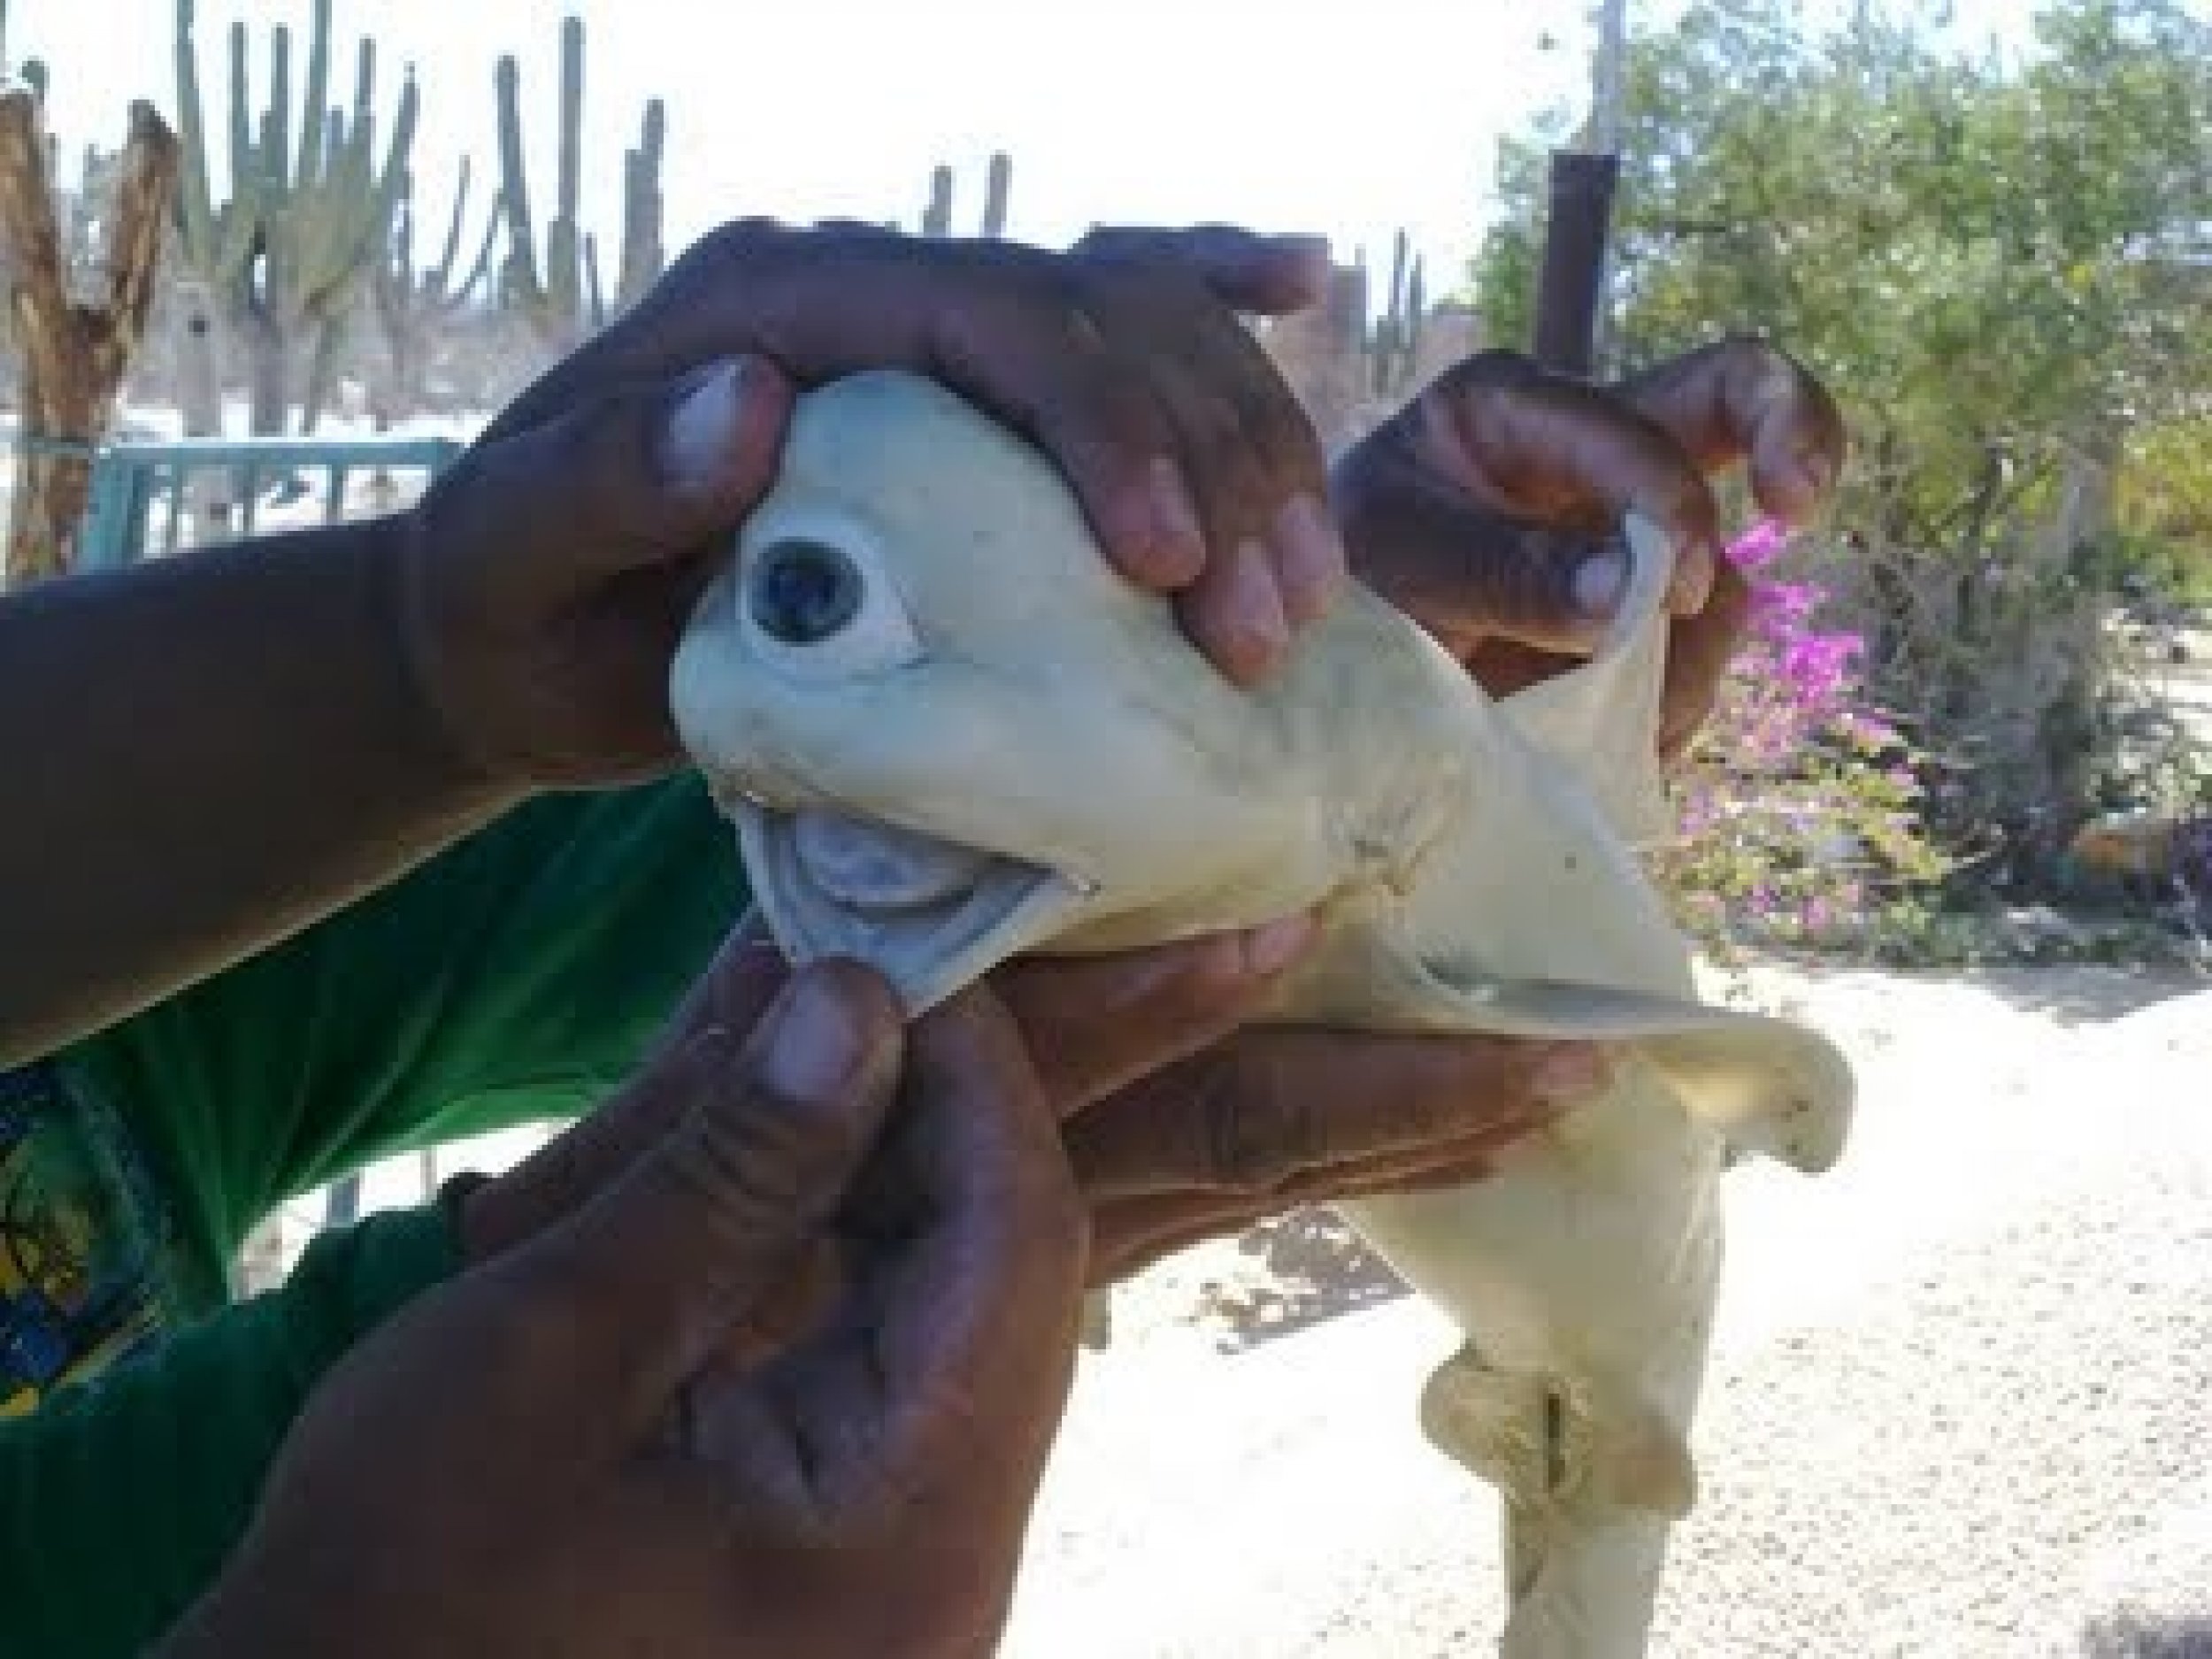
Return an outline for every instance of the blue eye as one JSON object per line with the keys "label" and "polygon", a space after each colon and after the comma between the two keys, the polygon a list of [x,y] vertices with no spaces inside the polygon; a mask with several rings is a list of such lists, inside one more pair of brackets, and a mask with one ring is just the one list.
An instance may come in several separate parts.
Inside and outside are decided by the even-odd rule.
{"label": "blue eye", "polygon": [[852,559],[841,549],[817,541],[793,539],[774,542],[761,550],[753,561],[747,582],[747,603],[753,622],[769,638],[794,646],[816,645],[842,632],[861,614],[867,595],[865,579]]}

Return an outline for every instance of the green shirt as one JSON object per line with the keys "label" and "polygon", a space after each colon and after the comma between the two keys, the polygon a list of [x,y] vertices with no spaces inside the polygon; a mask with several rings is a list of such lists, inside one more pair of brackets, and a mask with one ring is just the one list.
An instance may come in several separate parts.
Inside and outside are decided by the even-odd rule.
{"label": "green shirt", "polygon": [[748,898],[733,834],[694,779],[641,789],[549,796],[522,807],[360,904],[41,1065],[0,1076],[0,1651],[37,1659],[135,1654],[211,1580],[250,1512],[262,1470],[319,1373],[392,1309],[455,1270],[454,1245],[436,1208],[396,1212],[318,1240],[283,1288],[227,1310],[232,1264],[246,1235],[278,1204],[388,1154],[584,1110],[624,1079],[735,921]]}

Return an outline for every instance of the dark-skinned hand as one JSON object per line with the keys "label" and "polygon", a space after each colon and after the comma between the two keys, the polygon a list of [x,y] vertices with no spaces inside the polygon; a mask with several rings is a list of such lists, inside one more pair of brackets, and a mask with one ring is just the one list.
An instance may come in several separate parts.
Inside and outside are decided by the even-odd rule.
{"label": "dark-skinned hand", "polygon": [[1830,496],[1847,455],[1846,428],[1832,397],[1810,373],[1773,345],[1737,337],[1694,351],[1609,387],[1544,371],[1517,352],[1485,351],[1449,369],[1334,464],[1333,500],[1356,576],[1417,618],[1494,695],[1503,695],[1571,667],[1594,646],[1625,583],[1618,521],[1634,508],[1669,533],[1678,555],[1661,747],[1670,759],[1684,749],[1705,717],[1748,616],[1746,582],[1719,555],[1720,519],[1709,477],[1741,460],[1759,507],[1791,526],[1806,523]]}
{"label": "dark-skinned hand", "polygon": [[[730,958],[709,979],[703,1006],[748,1002],[749,1018],[678,1032],[605,1111],[651,1132],[623,1161],[564,1164],[570,1179],[494,1247],[477,1233],[474,1264],[395,1317],[324,1379],[273,1462],[255,1520],[222,1578],[161,1649],[164,1657],[577,1659],[976,1655],[991,1650],[1004,1623],[1029,1511],[1073,1374],[1085,1227],[1055,1123],[1010,1020],[979,990],[902,1031],[888,986],[850,963],[818,965],[756,998],[749,964]],[[758,1364],[733,1364],[728,1342],[828,1236],[846,1272],[812,1337]]]}
{"label": "dark-skinned hand", "polygon": [[679,258],[633,310],[579,347],[520,395],[405,517],[393,604],[418,693],[454,749],[487,779],[520,787],[607,784],[650,777],[679,757],[664,690],[675,642],[732,532],[772,481],[795,391],[855,371],[899,367],[931,375],[1039,444],[1069,479],[1109,558],[1132,580],[1173,596],[1192,640],[1240,683],[1262,675],[1342,584],[1344,551],[1328,512],[1325,465],[1310,421],[1239,317],[1308,305],[1326,277],[1325,244],[1213,226],[1182,231],[1101,230],[1065,253],[1004,242],[920,239],[853,225],[801,229],[745,220],[712,233]]}
{"label": "dark-skinned hand", "polygon": [[[1103,1286],[1203,1237],[1224,1236],[1301,1203],[1466,1182],[1486,1174],[1496,1154],[1604,1085],[1612,1058],[1603,1046],[1477,1038],[1403,1037],[1247,1025],[1312,940],[1302,918],[1267,927],[1094,958],[1029,957],[1004,965],[985,982],[1015,1021],[1057,1118],[1090,1221],[1089,1284]],[[666,1099],[630,1092],[580,1122],[539,1154],[472,1194],[463,1214],[464,1242],[472,1252],[493,1256],[569,1209],[666,1134]],[[726,945],[720,965],[672,1021],[670,1041],[703,1028],[743,1029],[776,995],[790,970],[756,922],[747,924]],[[759,1320],[759,1332],[781,1337],[836,1284],[837,1262],[818,1256],[796,1276],[791,1298]]]}

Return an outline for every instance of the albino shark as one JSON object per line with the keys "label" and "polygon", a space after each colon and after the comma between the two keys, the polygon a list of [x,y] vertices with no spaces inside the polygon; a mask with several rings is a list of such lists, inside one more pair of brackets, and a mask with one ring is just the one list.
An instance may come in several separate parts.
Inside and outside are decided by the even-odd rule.
{"label": "albino shark", "polygon": [[1447,1192],[1348,1202],[1342,1211],[1402,1278],[1455,1318],[1467,1340],[1427,1382],[1420,1415],[1431,1440],[1502,1492],[1510,1613],[1500,1650],[1510,1659],[1612,1659],[1643,1653],[1670,1526],[1694,1498],[1689,1436],[1718,1286],[1722,1227],[1718,1180],[1732,1145],[1817,1172],[1840,1156],[1854,1087],[1842,1056],[1812,1030],[1699,1002],[1688,950],[1637,861],[1632,843],[1666,826],[1655,750],[1669,559],[1661,536],[1631,518],[1632,588],[1611,641],[1586,667],[1495,702],[1403,614],[1355,588],[1257,690],[1232,687],[1183,639],[1167,605],[1111,572],[1063,479],[1040,453],[931,380],[872,372],[803,396],[774,488],[746,523],[733,566],[704,594],[672,669],[672,703],[685,745],[735,825],[768,924],[795,960],[848,954],[879,967],[918,1013],[1021,951],[1105,952],[1317,910],[1323,937],[1266,1016],[1277,1023],[1397,1031],[1607,1038],[1626,1045],[1612,1086],[1502,1157],[1492,1179]]}

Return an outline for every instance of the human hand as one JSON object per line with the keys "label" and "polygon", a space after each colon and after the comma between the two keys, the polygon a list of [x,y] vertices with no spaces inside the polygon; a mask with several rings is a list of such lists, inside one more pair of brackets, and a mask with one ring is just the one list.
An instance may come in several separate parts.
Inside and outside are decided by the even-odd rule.
{"label": "human hand", "polygon": [[[980,993],[946,1004],[902,1038],[889,987],[849,963],[800,972],[741,1027],[705,1025],[678,1033],[609,1106],[613,1119],[658,1126],[629,1156],[534,1187],[542,1203],[498,1234],[466,1224],[483,1187],[461,1205],[472,1266],[401,1312],[323,1380],[271,1469],[257,1516],[224,1577],[164,1648],[166,1655],[468,1654],[473,1655],[972,1654],[988,1650],[1003,1622],[1030,1506],[1072,1374],[1084,1232],[1056,1130],[1010,1020]],[[814,1245],[833,1235],[849,1271],[826,1326],[764,1365],[731,1365],[726,1342]],[[523,1169],[584,1171],[557,1142]]]}
{"label": "human hand", "polygon": [[[1386,1036],[1332,1031],[1246,1026],[1312,943],[1311,928],[1300,918],[1263,927],[1094,958],[1031,956],[1002,966],[986,982],[1016,1022],[1063,1133],[1090,1220],[1089,1284],[1108,1284],[1202,1238],[1229,1234],[1301,1203],[1465,1183],[1488,1174],[1494,1157],[1605,1085],[1615,1056],[1607,1046],[1496,1038]],[[487,1253],[562,1211],[667,1132],[664,1099],[631,1094],[577,1124],[558,1145],[472,1197],[466,1227]],[[719,966],[672,1023],[672,1032],[745,1027],[771,1000],[790,970],[756,920],[732,935]],[[815,1321],[841,1277],[833,1252],[818,1252],[733,1344],[740,1352],[772,1348]]]}
{"label": "human hand", "polygon": [[1809,520],[1832,493],[1847,450],[1843,420],[1826,388],[1786,354],[1757,339],[1734,338],[1691,352],[1615,386],[1602,387],[1543,370],[1516,352],[1486,351],[1454,366],[1336,463],[1333,501],[1357,576],[1418,620],[1498,696],[1552,676],[1588,654],[1626,585],[1619,520],[1633,508],[1669,533],[1678,555],[1661,735],[1662,754],[1678,755],[1703,721],[1748,616],[1747,587],[1719,554],[1720,520],[1707,476],[1744,459],[1752,494],[1764,511],[1793,526]]}
{"label": "human hand", "polygon": [[1472,1036],[1406,1036],[1248,1025],[1311,942],[1310,925],[1295,917],[1249,933],[1216,935],[1112,956],[1022,959],[1002,969],[990,982],[1024,1033],[1048,1097],[1063,1117],[1071,1162],[1091,1217],[1090,1286],[1104,1286],[1206,1238],[1227,1236],[1300,1205],[1461,1185],[1487,1178],[1499,1156],[1606,1086],[1617,1056],[1609,1045]]}
{"label": "human hand", "polygon": [[514,401],[405,518],[397,611],[421,696],[469,762],[501,780],[542,786],[603,783],[650,775],[678,756],[664,683],[674,645],[732,531],[772,481],[795,389],[872,367],[926,373],[1037,442],[1068,476],[1110,561],[1134,582],[1171,595],[1192,638],[1228,675],[1248,682],[1271,667],[1294,628],[1316,617],[1343,580],[1343,548],[1328,511],[1325,465],[1310,421],[1237,313],[1293,311],[1317,298],[1328,268],[1325,245],[1215,227],[1183,231],[1100,230],[1064,254],[1000,241],[919,240],[860,226],[795,229],[752,219],[712,233],[679,259],[633,310],[559,362]]}

